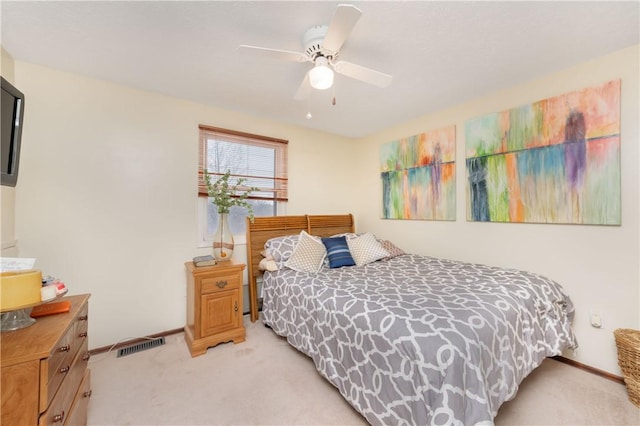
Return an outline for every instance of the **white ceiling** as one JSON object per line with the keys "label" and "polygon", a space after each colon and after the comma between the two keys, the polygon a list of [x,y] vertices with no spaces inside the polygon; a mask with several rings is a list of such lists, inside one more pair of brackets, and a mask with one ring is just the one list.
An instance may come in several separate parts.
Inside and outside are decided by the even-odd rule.
{"label": "white ceiling", "polygon": [[[393,83],[384,90],[337,74],[335,85],[336,106],[330,105],[334,90],[314,91],[309,101],[297,101],[292,98],[311,63],[283,62],[240,54],[237,47],[246,44],[302,52],[302,35],[309,26],[328,24],[338,2],[204,1],[104,1],[2,1],[1,6],[1,45],[17,60],[35,63],[129,86],[351,137],[361,137],[408,120],[640,43],[639,1],[615,2],[551,2],[436,2],[353,2],[364,14],[341,50],[339,58],[393,75]],[[309,111],[313,119],[304,118]]]}

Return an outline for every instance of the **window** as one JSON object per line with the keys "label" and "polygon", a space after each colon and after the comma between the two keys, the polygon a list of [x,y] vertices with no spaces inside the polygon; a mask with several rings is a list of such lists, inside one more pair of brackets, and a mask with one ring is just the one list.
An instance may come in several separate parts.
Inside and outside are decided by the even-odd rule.
{"label": "window", "polygon": [[[248,201],[252,206],[255,216],[271,216],[285,213],[284,209],[287,201],[287,147],[288,141],[213,127],[200,125],[200,143],[198,177],[198,191],[200,207],[200,243],[205,246],[210,242],[217,227],[218,217],[217,207],[209,200],[204,175],[206,169],[213,181],[228,171],[232,172],[230,182],[235,183],[238,178],[245,178],[247,187],[258,187],[259,191],[252,193]],[[229,224],[231,231],[241,239],[245,234],[247,209],[235,206],[230,209]]]}

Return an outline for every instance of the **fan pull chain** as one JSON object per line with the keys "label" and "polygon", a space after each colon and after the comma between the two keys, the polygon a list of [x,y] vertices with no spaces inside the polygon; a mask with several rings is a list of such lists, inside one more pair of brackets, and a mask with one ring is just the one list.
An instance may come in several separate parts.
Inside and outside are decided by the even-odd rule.
{"label": "fan pull chain", "polygon": [[336,89],[336,85],[335,82],[332,88],[333,92],[332,105],[335,106],[336,104],[336,98],[335,93],[336,91],[335,87]]}

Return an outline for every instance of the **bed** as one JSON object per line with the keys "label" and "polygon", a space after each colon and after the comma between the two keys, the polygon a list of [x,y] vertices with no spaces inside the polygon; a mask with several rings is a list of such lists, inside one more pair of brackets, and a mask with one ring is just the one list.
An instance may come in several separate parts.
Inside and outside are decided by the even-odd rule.
{"label": "bed", "polygon": [[[566,349],[578,347],[571,328],[573,305],[559,284],[538,274],[405,253],[391,242],[379,240],[370,234],[356,234],[352,215],[260,217],[248,224],[247,233],[252,319],[257,318],[256,280],[262,274],[263,322],[297,349],[312,358],[317,369],[368,422],[375,425],[491,424],[503,402],[513,399],[522,380],[547,357],[559,355]],[[324,242],[345,241],[356,265],[331,268],[326,259],[313,270],[300,269],[294,261],[306,243],[317,249],[319,237],[338,236]],[[278,270],[262,272],[260,267],[265,255],[272,256]],[[314,269],[318,259],[305,251],[305,260],[313,258]],[[340,251],[326,245],[334,255]]]}

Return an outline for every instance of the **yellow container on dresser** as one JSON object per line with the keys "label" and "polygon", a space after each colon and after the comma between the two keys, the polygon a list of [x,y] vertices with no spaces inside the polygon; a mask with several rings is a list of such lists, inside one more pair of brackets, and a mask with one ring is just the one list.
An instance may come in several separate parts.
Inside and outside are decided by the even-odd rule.
{"label": "yellow container on dresser", "polygon": [[245,330],[243,322],[243,272],[245,265],[227,261],[208,267],[195,267],[193,262],[186,262],[187,280],[187,323],[185,327],[185,340],[192,356],[193,357],[206,353],[207,349],[220,343],[232,341],[238,343],[245,341]]}
{"label": "yellow container on dresser", "polygon": [[0,333],[1,391],[0,425],[84,425],[87,421],[87,408],[90,395],[90,372],[87,367],[89,358],[87,333],[88,325],[88,301],[90,294],[60,298],[71,303],[70,311],[68,312],[38,318],[34,325],[22,329]]}
{"label": "yellow container on dresser", "polygon": [[27,270],[25,271],[13,271],[0,273],[0,311],[4,312],[12,310],[20,309],[38,304],[41,300],[42,274],[40,270]]}

